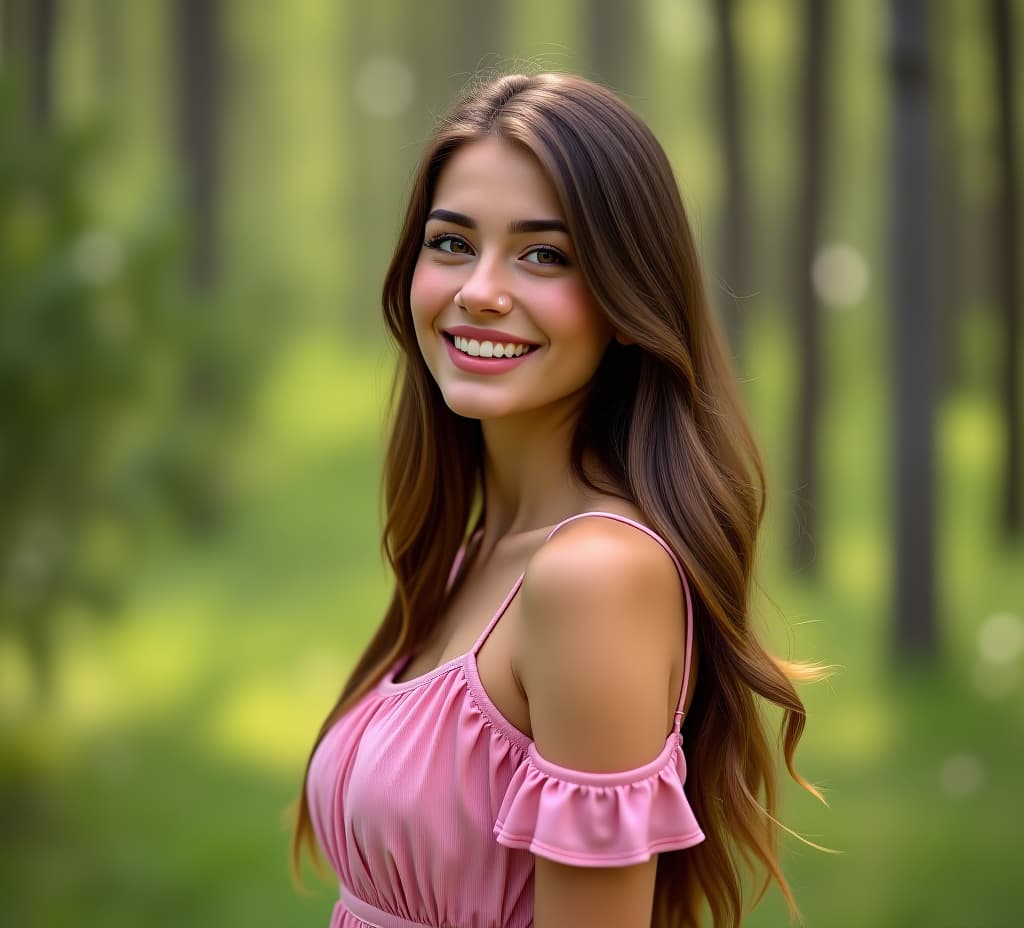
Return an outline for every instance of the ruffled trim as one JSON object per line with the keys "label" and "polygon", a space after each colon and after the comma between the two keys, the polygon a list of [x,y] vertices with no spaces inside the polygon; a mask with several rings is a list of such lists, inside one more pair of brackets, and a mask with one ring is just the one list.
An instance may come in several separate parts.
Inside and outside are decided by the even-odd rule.
{"label": "ruffled trim", "polygon": [[653,854],[693,846],[705,839],[683,790],[687,768],[677,733],[671,733],[660,755],[644,767],[616,773],[594,773],[574,770],[551,763],[540,756],[531,742],[527,759],[516,771],[507,789],[493,831],[497,842],[507,847],[528,850],[537,855],[568,865],[597,867],[630,865],[648,861]]}

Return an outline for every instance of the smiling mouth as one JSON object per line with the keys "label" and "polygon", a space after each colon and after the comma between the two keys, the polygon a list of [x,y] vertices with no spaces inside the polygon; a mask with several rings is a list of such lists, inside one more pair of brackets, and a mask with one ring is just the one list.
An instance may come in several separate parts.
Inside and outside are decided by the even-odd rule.
{"label": "smiling mouth", "polygon": [[520,357],[535,350],[541,346],[514,342],[502,342],[491,340],[480,340],[457,336],[444,332],[444,337],[459,351],[469,357],[501,359],[516,357]]}

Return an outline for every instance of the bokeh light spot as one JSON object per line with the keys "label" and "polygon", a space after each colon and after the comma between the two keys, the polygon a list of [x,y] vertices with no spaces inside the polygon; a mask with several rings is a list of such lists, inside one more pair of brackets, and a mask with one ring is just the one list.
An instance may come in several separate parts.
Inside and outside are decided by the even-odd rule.
{"label": "bokeh light spot", "polygon": [[685,57],[695,57],[710,47],[715,37],[715,26],[706,4],[695,0],[655,0],[651,7],[652,35],[670,52]]}
{"label": "bokeh light spot", "polygon": [[948,407],[941,412],[942,439],[959,473],[966,479],[971,477],[981,479],[997,464],[1003,452],[1002,422],[996,405],[975,397],[962,396],[950,400]]}
{"label": "bokeh light spot", "polygon": [[72,260],[76,273],[85,283],[95,286],[99,286],[108,282],[117,276],[123,266],[123,249],[119,240],[109,232],[104,230],[94,230],[82,236],[73,248]]}
{"label": "bokeh light spot", "polygon": [[879,535],[866,531],[848,533],[840,545],[824,553],[827,563],[830,580],[848,596],[858,600],[877,600],[884,590],[886,579],[886,550]]}
{"label": "bokeh light spot", "polygon": [[354,93],[357,101],[364,111],[374,117],[385,119],[395,118],[405,112],[411,103],[414,95],[414,76],[410,67],[402,60],[389,56],[377,56],[366,60],[357,71]]}
{"label": "bokeh light spot", "polygon": [[973,755],[964,753],[952,755],[944,760],[940,769],[940,783],[943,791],[948,795],[955,798],[962,798],[975,794],[980,788],[984,781],[984,769],[979,759]]}
{"label": "bokeh light spot", "polygon": [[837,308],[854,306],[864,298],[870,282],[869,268],[862,254],[852,246],[841,242],[820,247],[812,264],[812,281],[816,293],[825,304]]}
{"label": "bokeh light spot", "polygon": [[994,664],[1010,664],[1016,661],[1024,651],[1024,623],[1019,617],[1007,612],[994,613],[986,619],[979,628],[977,641],[980,654],[985,661]]}

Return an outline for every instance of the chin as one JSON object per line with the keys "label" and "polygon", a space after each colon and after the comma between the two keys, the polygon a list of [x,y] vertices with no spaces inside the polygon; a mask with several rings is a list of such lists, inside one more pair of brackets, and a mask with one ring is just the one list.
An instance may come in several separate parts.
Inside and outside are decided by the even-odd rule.
{"label": "chin", "polygon": [[523,403],[515,398],[502,391],[489,391],[470,384],[451,384],[447,389],[442,386],[441,393],[444,401],[450,410],[457,415],[466,418],[480,420],[500,419],[527,411]]}
{"label": "chin", "polygon": [[503,407],[495,404],[481,402],[477,400],[460,400],[446,396],[445,401],[451,411],[461,417],[483,421],[503,418],[520,411],[511,407]]}

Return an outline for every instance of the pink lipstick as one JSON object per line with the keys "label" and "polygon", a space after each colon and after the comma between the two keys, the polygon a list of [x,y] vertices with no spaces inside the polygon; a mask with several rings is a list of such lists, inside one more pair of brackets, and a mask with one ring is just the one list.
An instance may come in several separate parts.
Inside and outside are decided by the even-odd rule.
{"label": "pink lipstick", "polygon": [[[476,374],[496,374],[505,372],[514,368],[525,362],[536,349],[536,346],[516,357],[494,358],[474,357],[460,351],[449,337],[444,337],[445,344],[450,358],[455,366],[465,371]],[[505,342],[514,341],[505,336]]]}

